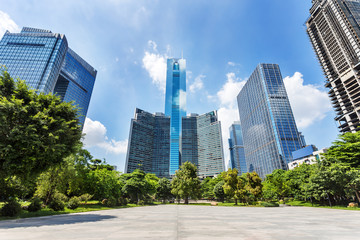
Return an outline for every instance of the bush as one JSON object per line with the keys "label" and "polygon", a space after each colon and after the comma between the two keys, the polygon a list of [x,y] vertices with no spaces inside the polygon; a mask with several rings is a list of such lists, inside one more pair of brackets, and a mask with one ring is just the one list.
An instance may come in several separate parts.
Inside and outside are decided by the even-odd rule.
{"label": "bush", "polygon": [[20,213],[22,209],[20,204],[14,200],[12,200],[4,205],[1,209],[1,211],[0,211],[2,216],[6,216],[11,217],[16,216]]}
{"label": "bush", "polygon": [[84,194],[79,197],[80,199],[80,201],[84,201],[86,205],[87,201],[88,201],[94,196],[92,195],[91,195],[87,193],[85,194]]}
{"label": "bush", "polygon": [[54,194],[53,201],[54,199],[59,200],[63,202],[67,202],[68,200],[68,198],[65,194],[57,192]]}
{"label": "bush", "polygon": [[27,211],[28,210],[30,212],[34,212],[38,211],[42,209],[42,201],[38,198],[34,198],[28,207]]}
{"label": "bush", "polygon": [[143,205],[141,206],[145,205],[145,201],[143,200],[139,200],[137,205]]}
{"label": "bush", "polygon": [[266,207],[279,207],[279,204],[275,202],[261,202],[261,206]]}
{"label": "bush", "polygon": [[107,201],[106,206],[111,207],[113,207],[117,205],[117,202],[116,198],[112,197],[108,198]]}
{"label": "bush", "polygon": [[55,211],[63,211],[65,208],[65,203],[59,199],[54,199],[50,202],[49,207],[49,208]]}
{"label": "bush", "polygon": [[101,202],[102,205],[107,205],[108,199],[103,199]]}
{"label": "bush", "polygon": [[67,204],[67,208],[71,209],[75,209],[79,207],[80,203],[80,199],[79,198],[74,196],[74,197],[71,198]]}
{"label": "bush", "polygon": [[128,202],[127,198],[121,197],[118,199],[118,204],[121,206],[125,206],[129,203]]}

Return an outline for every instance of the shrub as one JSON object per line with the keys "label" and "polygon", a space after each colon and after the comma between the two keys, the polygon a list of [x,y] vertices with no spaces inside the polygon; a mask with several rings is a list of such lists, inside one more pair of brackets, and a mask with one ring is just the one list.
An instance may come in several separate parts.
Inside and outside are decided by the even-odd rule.
{"label": "shrub", "polygon": [[84,194],[79,197],[80,199],[80,201],[84,201],[85,203],[86,204],[87,204],[87,200],[88,201],[94,196],[87,193],[86,193]]}
{"label": "shrub", "polygon": [[116,198],[112,197],[111,197],[106,200],[108,200],[106,204],[106,206],[111,207],[113,207],[117,205],[117,201]]}
{"label": "shrub", "polygon": [[118,204],[121,206],[125,206],[129,203],[128,202],[127,198],[121,197],[118,199]]}
{"label": "shrub", "polygon": [[65,207],[65,203],[59,199],[56,199],[56,198],[52,200],[49,205],[49,208],[55,211],[63,211]]}
{"label": "shrub", "polygon": [[28,207],[27,211],[28,210],[30,212],[34,212],[38,211],[42,209],[42,201],[38,198],[34,198]]}
{"label": "shrub", "polygon": [[108,199],[103,199],[101,202],[102,205],[107,205]]}
{"label": "shrub", "polygon": [[357,208],[358,207],[358,203],[356,203],[352,202],[348,204],[348,208]]}
{"label": "shrub", "polygon": [[1,211],[0,211],[2,216],[6,216],[11,217],[16,216],[20,213],[22,209],[20,204],[14,200],[12,200],[4,205],[1,209]]}
{"label": "shrub", "polygon": [[139,200],[138,203],[138,205],[145,205],[145,201],[143,200]]}
{"label": "shrub", "polygon": [[279,207],[279,204],[275,202],[261,202],[261,206],[266,207]]}
{"label": "shrub", "polygon": [[279,200],[279,204],[284,204],[284,200]]}
{"label": "shrub", "polygon": [[80,199],[79,198],[74,196],[74,197],[71,198],[67,204],[67,208],[71,209],[75,209],[79,207],[80,203]]}
{"label": "shrub", "polygon": [[64,194],[59,192],[56,192],[53,197],[53,201],[54,199],[59,200],[63,202],[67,202],[68,201],[68,197]]}

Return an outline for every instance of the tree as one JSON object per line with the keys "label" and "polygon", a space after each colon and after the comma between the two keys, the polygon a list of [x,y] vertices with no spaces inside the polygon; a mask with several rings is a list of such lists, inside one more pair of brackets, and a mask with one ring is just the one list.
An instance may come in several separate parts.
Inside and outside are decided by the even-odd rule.
{"label": "tree", "polygon": [[354,193],[358,201],[359,202],[360,202],[360,198],[359,194],[360,188],[360,170],[356,169],[352,169],[348,171],[347,170],[346,174],[348,178],[348,182],[346,185],[346,186],[349,190],[349,191]]}
{"label": "tree", "polygon": [[337,160],[338,161],[349,164],[352,167],[360,168],[360,131],[359,131],[355,133],[353,133],[349,132],[339,136],[339,139],[334,142],[325,155],[326,159],[327,159],[333,162]]}
{"label": "tree", "polygon": [[0,185],[5,186],[9,180],[14,176],[18,177],[22,180],[27,180],[32,178],[50,167],[62,162],[64,158],[74,152],[75,147],[80,140],[81,134],[77,110],[71,103],[61,101],[59,97],[49,94],[38,93],[28,88],[24,81],[14,81],[6,71],[2,71],[0,78]]}
{"label": "tree", "polygon": [[249,194],[248,190],[246,189],[247,183],[247,182],[246,178],[242,176],[238,176],[237,179],[236,189],[234,194],[236,199],[240,200],[241,202],[245,202]]}
{"label": "tree", "polygon": [[170,179],[165,178],[161,178],[158,183],[158,185],[156,191],[157,192],[156,195],[157,198],[162,199],[163,203],[165,203],[167,199],[171,198],[172,197],[171,190],[171,184],[169,180]]}
{"label": "tree", "polygon": [[202,198],[208,199],[212,199],[215,197],[214,188],[219,182],[223,181],[222,176],[220,175],[217,176],[212,178],[210,177],[205,178],[201,183],[201,186]]}
{"label": "tree", "polygon": [[237,205],[237,198],[236,194],[235,194],[238,187],[238,170],[236,169],[228,169],[228,171],[224,172],[222,172],[222,176],[224,180],[225,183],[223,187],[224,189],[225,194],[230,198],[234,198],[235,202],[235,205]]}
{"label": "tree", "polygon": [[198,199],[201,195],[201,190],[200,181],[197,175],[197,169],[195,165],[189,162],[184,162],[180,167],[180,169],[175,172],[175,175],[171,183],[172,189],[171,191],[174,195],[184,199],[186,205],[188,202],[189,198],[196,199]]}
{"label": "tree", "polygon": [[268,196],[273,196],[281,199],[284,200],[284,197],[288,195],[290,190],[287,179],[286,178],[286,171],[282,169],[277,169],[273,171],[273,173],[267,175],[264,184],[265,195]]}
{"label": "tree", "polygon": [[258,174],[255,172],[251,172],[253,173],[246,173],[246,183],[245,188],[248,193],[253,197],[255,201],[262,195],[262,187],[263,189],[262,181]]}
{"label": "tree", "polygon": [[213,190],[214,194],[218,200],[221,200],[219,201],[224,202],[225,196],[224,188],[223,187],[225,183],[223,180],[219,182],[215,185],[215,186]]}
{"label": "tree", "polygon": [[132,173],[125,176],[126,177],[123,177],[127,179],[125,184],[122,188],[122,190],[129,198],[130,196],[131,201],[135,203],[139,203],[140,200],[145,200],[145,197],[155,193],[157,186],[158,178],[153,174],[146,174],[143,170],[137,169],[132,172]]}

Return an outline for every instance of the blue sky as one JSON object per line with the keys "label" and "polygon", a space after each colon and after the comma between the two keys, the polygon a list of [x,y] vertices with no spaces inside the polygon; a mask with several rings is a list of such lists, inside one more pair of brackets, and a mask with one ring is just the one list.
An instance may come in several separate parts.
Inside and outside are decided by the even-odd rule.
{"label": "blue sky", "polygon": [[[217,109],[222,123],[224,145],[227,150],[228,125],[238,119],[236,96],[258,63],[276,63],[280,66],[298,127],[303,133],[308,144],[315,144],[318,148],[329,147],[339,134],[333,119],[335,115],[331,107],[323,84],[325,79],[305,31],[304,23],[309,15],[308,11],[312,1],[286,0],[217,0],[161,0],[64,0],[60,2],[52,0],[0,0],[0,32],[2,36],[6,29],[16,33],[24,26],[47,29],[66,35],[70,47],[92,65],[98,72],[84,130],[87,134],[84,140],[87,148],[95,158],[106,158],[108,163],[118,166],[118,170],[123,171],[125,162],[130,123],[136,107],[152,112],[164,112],[165,61],[166,57],[181,57],[181,52],[187,61],[187,111],[201,114]],[[225,150],[226,162],[230,154]]]}

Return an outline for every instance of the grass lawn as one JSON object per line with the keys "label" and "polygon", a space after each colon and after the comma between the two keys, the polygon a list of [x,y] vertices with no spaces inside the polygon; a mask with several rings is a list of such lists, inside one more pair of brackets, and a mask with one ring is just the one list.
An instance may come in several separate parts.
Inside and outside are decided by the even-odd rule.
{"label": "grass lawn", "polygon": [[[101,204],[100,205],[98,201],[88,201],[87,204],[83,203],[77,208],[73,210],[69,209],[65,207],[65,211],[55,211],[46,207],[41,210],[37,212],[29,212],[25,210],[22,210],[19,216],[15,217],[4,217],[0,216],[0,220],[7,220],[23,218],[35,217],[46,216],[64,214],[74,213],[85,212],[96,211],[100,210],[119,209],[123,208],[138,207],[142,205],[130,204],[128,204],[125,206],[107,207]],[[28,202],[21,202],[22,207],[31,204]],[[0,202],[0,207],[1,207],[5,204],[1,202]]]}
{"label": "grass lawn", "polygon": [[331,206],[333,207],[328,206],[324,206],[317,203],[311,204],[313,203],[301,201],[292,200],[294,201],[290,201],[286,202],[287,205],[296,206],[302,206],[311,207],[324,208],[335,209],[352,210],[360,210],[360,208],[358,207],[353,208],[349,208],[345,206]]}

